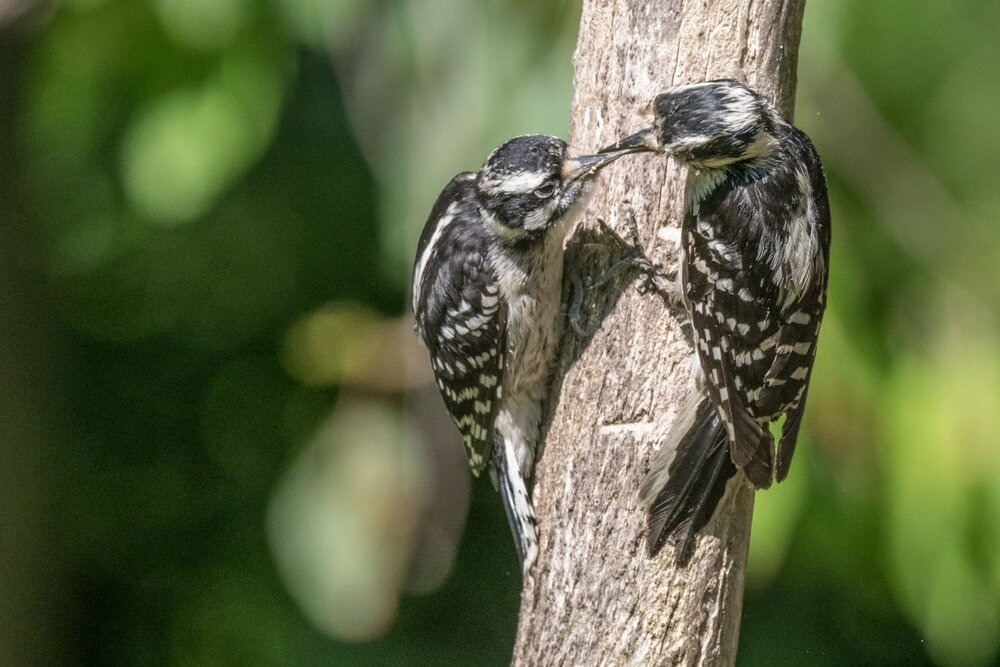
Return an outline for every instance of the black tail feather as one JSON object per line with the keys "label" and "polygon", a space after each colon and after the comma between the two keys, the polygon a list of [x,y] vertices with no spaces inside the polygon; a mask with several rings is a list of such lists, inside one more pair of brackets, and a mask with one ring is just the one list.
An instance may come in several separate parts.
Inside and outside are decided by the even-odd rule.
{"label": "black tail feather", "polygon": [[673,536],[677,538],[676,559],[681,566],[686,565],[692,554],[696,532],[708,523],[725,491],[726,482],[736,474],[736,468],[730,457],[727,432],[710,400],[704,397],[698,405],[693,422],[677,443],[675,455],[666,470],[661,472],[667,479],[657,481],[662,485],[649,507],[647,535],[647,547],[651,557],[661,549],[667,538]]}
{"label": "black tail feather", "polygon": [[538,551],[537,522],[524,479],[521,474],[516,461],[502,437],[497,434],[494,439],[494,446],[490,460],[495,483],[500,493],[502,504],[516,547],[523,571],[527,573],[537,556]]}

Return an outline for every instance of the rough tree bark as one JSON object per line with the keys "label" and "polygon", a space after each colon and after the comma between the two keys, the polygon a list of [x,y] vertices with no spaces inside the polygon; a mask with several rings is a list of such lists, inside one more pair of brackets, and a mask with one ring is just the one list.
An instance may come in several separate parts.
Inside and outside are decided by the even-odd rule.
{"label": "rough tree bark", "polygon": [[[687,569],[677,569],[669,546],[654,560],[645,554],[643,512],[636,494],[652,453],[671,423],[677,403],[690,392],[690,343],[661,299],[639,296],[623,278],[585,296],[583,312],[599,330],[586,341],[567,331],[560,360],[562,381],[553,391],[554,410],[536,477],[534,496],[541,528],[541,554],[523,595],[514,661],[518,665],[589,665],[644,664],[731,665],[735,661],[754,493],[742,484],[726,498],[722,510],[699,538],[696,552]],[[574,61],[575,74],[570,143],[577,151],[591,151],[649,123],[637,113],[659,92],[674,84],[727,77],[747,80],[791,116],[803,0],[585,0]],[[595,251],[588,221],[600,216],[621,231],[629,211],[634,212],[646,252],[671,271],[676,265],[676,241],[683,208],[684,173],[661,156],[628,157],[607,170],[580,227],[567,245],[567,265],[587,275],[609,259]]]}

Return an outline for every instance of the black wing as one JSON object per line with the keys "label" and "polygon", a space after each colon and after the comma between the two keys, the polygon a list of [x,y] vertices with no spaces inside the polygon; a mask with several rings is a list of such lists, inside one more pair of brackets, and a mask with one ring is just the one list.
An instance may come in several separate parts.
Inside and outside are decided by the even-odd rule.
{"label": "black wing", "polygon": [[798,153],[798,164],[809,166],[808,180],[809,192],[793,215],[804,215],[812,217],[819,253],[809,287],[781,309],[780,318],[782,324],[774,356],[756,402],[760,414],[771,415],[773,419],[784,412],[786,417],[778,450],[775,477],[779,482],[785,478],[789,469],[804,411],[822,318],[825,310],[831,235],[830,215],[826,184],[819,157],[805,133],[790,127],[787,143],[790,150]]}
{"label": "black wing", "polygon": [[[758,488],[770,484],[773,466],[779,480],[787,470],[799,426],[825,298],[830,233],[826,189],[818,157],[804,134],[784,124],[778,128],[785,156],[778,164],[763,170],[736,170],[685,220],[686,288],[692,312],[695,339],[710,395],[730,431],[731,456]],[[767,424],[788,412],[777,467],[772,465],[772,439]],[[809,225],[791,225],[799,216],[810,216]],[[792,238],[804,230],[815,234],[814,239]]]}
{"label": "black wing", "polygon": [[752,328],[745,323],[761,321],[756,312],[758,305],[740,298],[739,286],[747,280],[740,255],[728,251],[729,246],[716,236],[719,215],[726,215],[715,211],[687,217],[682,237],[685,259],[682,279],[691,319],[695,350],[705,377],[705,387],[728,433],[730,456],[757,488],[767,488],[772,478],[771,434],[754,417],[748,406],[747,380],[736,364],[745,358],[743,351],[753,345],[742,336],[759,337],[760,327]]}
{"label": "black wing", "polygon": [[477,474],[486,466],[492,452],[493,426],[502,391],[505,342],[505,306],[488,259],[488,240],[472,196],[473,174],[459,174],[441,193],[421,235],[414,272],[414,306],[417,331],[430,352],[432,366],[438,387],[453,421],[461,432],[472,469]]}

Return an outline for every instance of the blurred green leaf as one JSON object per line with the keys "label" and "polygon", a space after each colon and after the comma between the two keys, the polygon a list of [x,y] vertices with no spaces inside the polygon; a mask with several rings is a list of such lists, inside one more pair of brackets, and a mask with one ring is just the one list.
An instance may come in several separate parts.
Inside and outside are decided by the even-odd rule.
{"label": "blurred green leaf", "polygon": [[395,617],[426,480],[415,439],[416,430],[395,412],[373,401],[341,401],[277,488],[269,512],[269,536],[281,573],[294,596],[315,625],[332,636],[358,642],[383,634]]}
{"label": "blurred green leaf", "polygon": [[229,45],[242,26],[247,20],[251,3],[247,0],[213,0],[209,2],[202,2],[198,0],[154,0],[154,5],[167,33],[178,43],[195,48],[209,50],[218,50]]}
{"label": "blurred green leaf", "polygon": [[174,224],[193,220],[204,214],[222,192],[242,176],[269,144],[276,125],[288,70],[286,58],[265,42],[253,40],[222,55],[217,74],[196,88],[172,92],[155,101],[135,120],[126,137],[122,149],[122,166],[125,188],[133,204],[140,213],[164,224]]}
{"label": "blurred green leaf", "polygon": [[[952,315],[941,322],[926,359],[907,357],[893,383],[892,428],[888,435],[888,526],[894,578],[906,611],[925,631],[931,653],[945,664],[989,664],[1000,650],[1000,598],[992,585],[994,559],[981,560],[977,551],[993,554],[1000,550],[996,531],[981,533],[978,526],[1000,524],[995,508],[975,501],[980,488],[995,487],[1000,480],[1000,469],[993,443],[1000,424],[1000,357],[994,344],[994,328],[973,315],[960,313],[963,301],[951,295],[941,311]],[[994,542],[977,547],[984,538]],[[991,513],[978,519],[979,512]]]}
{"label": "blurred green leaf", "polygon": [[803,512],[808,490],[808,476],[801,470],[806,463],[803,459],[810,458],[809,453],[814,444],[801,437],[796,456],[796,474],[789,476],[784,482],[776,485],[766,493],[756,493],[754,501],[754,508],[747,576],[747,585],[752,588],[761,589],[772,583],[780,571],[787,556],[794,530]]}

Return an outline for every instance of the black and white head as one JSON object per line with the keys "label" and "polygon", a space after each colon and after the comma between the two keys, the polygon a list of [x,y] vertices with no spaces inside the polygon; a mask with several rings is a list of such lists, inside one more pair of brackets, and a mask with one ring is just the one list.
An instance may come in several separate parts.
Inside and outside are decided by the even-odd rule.
{"label": "black and white head", "polygon": [[478,174],[476,182],[476,197],[489,227],[501,240],[514,243],[541,239],[548,230],[565,219],[572,208],[584,198],[594,177],[599,170],[622,155],[642,149],[635,148],[604,154],[568,157],[566,143],[558,138],[545,135],[525,135],[509,140],[490,154]]}
{"label": "black and white head", "polygon": [[778,145],[774,135],[778,117],[773,108],[755,91],[745,83],[733,80],[712,81],[676,86],[656,96],[651,105],[654,123],[652,127],[637,133],[604,150],[618,150],[630,147],[644,146],[646,150],[665,152],[680,160],[699,167],[718,168],[737,162],[767,156]]}

